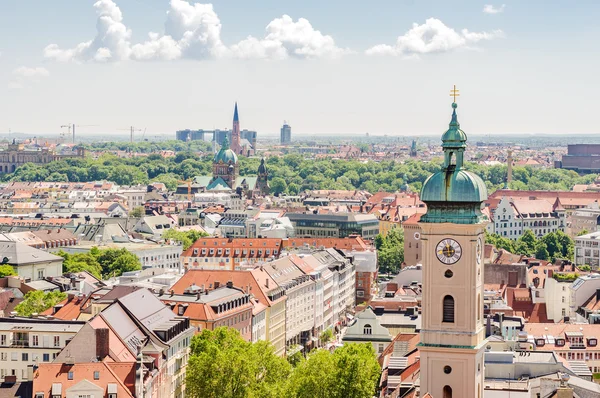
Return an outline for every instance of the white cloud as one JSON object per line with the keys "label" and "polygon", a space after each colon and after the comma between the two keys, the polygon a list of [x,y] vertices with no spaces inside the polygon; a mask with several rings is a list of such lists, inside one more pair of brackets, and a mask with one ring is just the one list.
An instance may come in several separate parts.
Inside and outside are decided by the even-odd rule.
{"label": "white cloud", "polygon": [[264,39],[258,39],[251,36],[235,45],[231,48],[234,56],[242,58],[274,58],[279,59],[291,57],[301,58],[338,57],[351,51],[336,46],[333,38],[328,35],[324,35],[319,31],[314,29],[308,20],[301,18],[295,23],[289,15],[284,15],[280,18],[277,18],[270,22],[266,28],[267,33]]}
{"label": "white cloud", "polygon": [[27,78],[46,77],[50,75],[49,71],[42,67],[35,67],[33,68],[31,67],[22,66],[13,70],[13,74],[23,78]]}
{"label": "white cloud", "polygon": [[505,4],[503,4],[499,7],[496,7],[492,5],[488,4],[486,4],[483,9],[483,12],[487,14],[496,14],[501,13],[503,12],[505,8]]}
{"label": "white cloud", "polygon": [[81,43],[70,49],[62,49],[56,44],[50,44],[44,50],[44,56],[53,59],[60,61],[87,61],[102,62],[123,60],[129,58],[131,50],[130,46],[131,30],[126,27],[123,23],[123,16],[121,11],[117,5],[111,0],[99,0],[94,4],[98,17],[96,26],[97,30],[96,37],[92,40]]}
{"label": "white cloud", "polygon": [[470,32],[464,28],[460,33],[447,26],[441,20],[434,18],[429,18],[421,25],[415,23],[411,29],[402,36],[399,36],[395,45],[390,45],[382,44],[374,46],[365,52],[369,55],[375,55],[414,56],[420,54],[446,52],[467,47],[482,40],[491,40],[496,38],[503,37],[503,32],[499,30],[488,32]]}
{"label": "white cloud", "polygon": [[164,34],[150,32],[147,41],[131,45],[131,31],[123,23],[123,16],[118,6],[111,0],[99,0],[94,5],[98,14],[97,35],[93,40],[81,43],[70,49],[62,49],[56,44],[48,45],[44,51],[45,57],[60,61],[86,61],[103,62],[129,59],[141,61],[154,60],[174,60],[182,58],[197,59],[209,59],[229,57],[283,59],[291,57],[302,58],[337,57],[350,51],[337,47],[332,37],[314,29],[308,20],[301,18],[295,22],[287,15],[275,19],[267,25],[265,38],[259,39],[251,36],[230,47],[226,46],[221,39],[221,22],[212,4],[191,3],[186,0],[170,0],[170,8],[167,12]]}
{"label": "white cloud", "polygon": [[136,60],[171,60],[181,58],[203,59],[224,57],[229,51],[221,40],[221,22],[211,4],[190,3],[183,0],[170,0],[170,9],[167,13],[167,19],[165,23],[165,35],[150,33],[148,41],[132,46],[132,58]]}

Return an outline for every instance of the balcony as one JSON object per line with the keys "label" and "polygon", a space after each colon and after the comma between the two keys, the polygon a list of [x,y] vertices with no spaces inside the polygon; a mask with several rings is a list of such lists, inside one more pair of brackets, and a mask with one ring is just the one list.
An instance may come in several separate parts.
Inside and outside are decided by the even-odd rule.
{"label": "balcony", "polygon": [[29,347],[29,340],[21,339],[15,339],[11,340],[11,345],[13,347]]}

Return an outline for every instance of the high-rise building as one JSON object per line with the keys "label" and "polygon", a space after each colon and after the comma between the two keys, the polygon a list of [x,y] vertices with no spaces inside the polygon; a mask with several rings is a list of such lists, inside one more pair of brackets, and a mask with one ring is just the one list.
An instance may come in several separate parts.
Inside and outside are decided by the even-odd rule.
{"label": "high-rise building", "polygon": [[237,102],[236,101],[235,106],[233,120],[233,124],[231,136],[231,148],[236,154],[240,154],[242,149],[240,142],[240,126],[238,112]]}
{"label": "high-rise building", "polygon": [[420,349],[421,391],[442,398],[483,398],[484,378],[484,352],[486,343],[483,310],[483,256],[484,234],[488,220],[481,210],[482,204],[488,197],[485,184],[480,177],[464,169],[463,157],[466,146],[467,136],[460,128],[456,113],[457,104],[453,103],[453,113],[448,131],[442,136],[444,160],[441,170],[429,177],[424,184],[421,193],[421,200],[427,204],[427,213],[420,218],[423,266],[422,323]]}
{"label": "high-rise building", "polygon": [[285,121],[280,131],[280,142],[282,145],[289,144],[291,141],[291,126],[288,125]]}

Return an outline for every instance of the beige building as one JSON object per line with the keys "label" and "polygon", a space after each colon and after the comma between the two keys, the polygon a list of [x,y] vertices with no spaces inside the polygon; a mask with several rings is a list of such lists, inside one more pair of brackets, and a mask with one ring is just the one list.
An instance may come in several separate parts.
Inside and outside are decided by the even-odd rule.
{"label": "beige building", "polygon": [[35,149],[25,149],[24,144],[18,144],[14,139],[11,145],[9,144],[6,150],[0,151],[0,173],[13,173],[17,168],[22,166],[27,163],[41,164],[45,164],[66,158],[79,157],[85,157],[85,151],[83,147],[75,147],[73,153],[65,155],[58,154],[45,148],[39,150]]}
{"label": "beige building", "polygon": [[427,206],[427,213],[420,218],[423,265],[422,321],[420,349],[420,384],[422,394],[428,393],[437,398],[483,398],[484,380],[484,353],[486,342],[483,315],[483,256],[484,234],[488,218],[481,212],[482,204],[487,198],[487,190],[480,177],[463,169],[463,157],[466,146],[467,135],[460,129],[455,110],[457,105],[452,103],[454,110],[449,128],[442,138],[444,154],[444,162],[440,170],[427,179],[423,186],[420,197]]}
{"label": "beige building", "polygon": [[402,223],[404,236],[404,261],[408,267],[409,266],[419,264],[422,262],[422,256],[421,229],[419,222],[422,214],[415,214]]}

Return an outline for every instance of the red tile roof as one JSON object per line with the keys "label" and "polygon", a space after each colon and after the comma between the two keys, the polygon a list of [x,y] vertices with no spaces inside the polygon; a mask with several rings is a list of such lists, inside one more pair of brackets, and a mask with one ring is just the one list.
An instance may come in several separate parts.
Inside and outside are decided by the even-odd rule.
{"label": "red tile roof", "polygon": [[[135,362],[125,363],[89,362],[70,365],[59,363],[40,363],[33,377],[33,391],[38,392],[44,392],[44,396],[48,397],[52,396],[52,385],[58,383],[62,385],[62,394],[66,396],[66,390],[84,381],[87,381],[99,387],[106,392],[109,384],[115,384],[117,389],[117,397],[133,397],[135,392]],[[94,378],[95,372],[98,372],[98,378]],[[72,372],[72,378],[67,377]]]}

